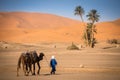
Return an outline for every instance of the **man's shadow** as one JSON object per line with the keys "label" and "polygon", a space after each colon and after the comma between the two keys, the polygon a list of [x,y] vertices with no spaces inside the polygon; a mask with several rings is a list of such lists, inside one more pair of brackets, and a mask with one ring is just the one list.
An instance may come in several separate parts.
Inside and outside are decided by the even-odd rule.
{"label": "man's shadow", "polygon": [[60,74],[56,73],[58,74],[42,74],[40,75],[47,76],[58,75],[62,75]]}

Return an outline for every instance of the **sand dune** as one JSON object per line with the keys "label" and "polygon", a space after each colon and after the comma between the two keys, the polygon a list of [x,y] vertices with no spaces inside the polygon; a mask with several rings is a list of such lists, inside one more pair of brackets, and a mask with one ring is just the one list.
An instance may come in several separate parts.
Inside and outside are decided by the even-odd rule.
{"label": "sand dune", "polygon": [[[82,33],[84,29],[83,23],[79,21],[55,15],[42,13],[37,13],[19,12],[0,12],[0,40],[3,41],[20,42],[40,42],[81,42],[81,39]],[[96,35],[98,41],[110,39],[116,38],[114,39],[120,39],[120,19],[117,20],[109,22],[105,22],[97,23],[97,28],[98,32]]]}
{"label": "sand dune", "polygon": [[118,20],[114,21],[108,22],[102,22],[97,24],[97,31],[98,31],[97,35],[96,35],[99,40],[103,40],[114,39],[120,39],[120,24],[118,24],[120,21],[120,20],[116,21]]}

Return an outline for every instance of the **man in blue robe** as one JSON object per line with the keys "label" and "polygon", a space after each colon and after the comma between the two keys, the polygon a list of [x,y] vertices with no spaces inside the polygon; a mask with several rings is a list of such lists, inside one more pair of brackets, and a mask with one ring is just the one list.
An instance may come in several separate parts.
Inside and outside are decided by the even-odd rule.
{"label": "man in blue robe", "polygon": [[57,62],[54,56],[52,56],[50,62],[50,66],[52,67],[51,74],[55,74]]}

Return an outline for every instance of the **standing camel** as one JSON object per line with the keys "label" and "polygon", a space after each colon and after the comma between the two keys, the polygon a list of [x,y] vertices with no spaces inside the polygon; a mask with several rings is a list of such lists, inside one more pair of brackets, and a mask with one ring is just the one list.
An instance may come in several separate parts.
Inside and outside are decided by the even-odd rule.
{"label": "standing camel", "polygon": [[[19,68],[21,68],[21,62],[22,64],[25,77],[26,75],[27,77],[30,71],[31,71],[32,74],[32,68],[31,70],[32,66],[32,62],[31,55],[28,53],[22,53],[19,58],[18,60],[17,71],[17,76],[19,76],[18,71],[19,73]],[[29,69],[29,70],[28,71],[28,69]]]}
{"label": "standing camel", "polygon": [[[39,75],[40,70],[40,66],[39,62],[42,60],[43,60],[44,53],[40,53],[39,56],[38,56],[36,51],[29,51],[31,52],[23,53],[22,53],[20,57],[19,57],[17,69],[17,76],[19,76],[19,74],[18,74],[21,63],[22,63],[23,67],[24,75],[27,76],[31,70],[32,75],[35,75],[35,65],[37,62],[38,68],[37,74]],[[32,71],[32,64],[33,66],[33,74]],[[28,69],[29,67],[29,71]]]}
{"label": "standing camel", "polygon": [[38,68],[37,74],[39,75],[40,69],[41,68],[39,63],[42,59],[43,60],[44,53],[41,52],[39,55],[40,56],[38,56],[36,51],[30,51],[31,56],[32,60],[33,70],[33,74],[31,75],[35,75],[35,65],[37,62]]}

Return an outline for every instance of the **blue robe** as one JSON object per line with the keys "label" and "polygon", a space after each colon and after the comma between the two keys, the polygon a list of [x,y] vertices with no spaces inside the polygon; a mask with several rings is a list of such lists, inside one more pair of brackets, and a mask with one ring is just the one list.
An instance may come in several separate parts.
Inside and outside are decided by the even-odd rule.
{"label": "blue robe", "polygon": [[50,65],[52,68],[51,72],[55,72],[56,70],[57,61],[55,59],[51,59],[50,64]]}

